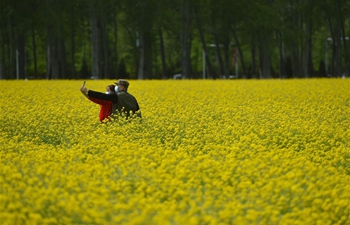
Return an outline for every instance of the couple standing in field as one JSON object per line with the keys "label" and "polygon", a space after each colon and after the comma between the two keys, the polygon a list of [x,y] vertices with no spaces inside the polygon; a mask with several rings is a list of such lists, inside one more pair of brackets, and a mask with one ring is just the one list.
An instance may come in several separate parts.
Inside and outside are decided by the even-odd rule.
{"label": "couple standing in field", "polygon": [[106,93],[97,92],[89,89],[85,87],[85,80],[80,90],[83,95],[93,102],[100,105],[100,110],[99,119],[102,123],[105,119],[109,119],[109,116],[119,113],[120,114],[125,114],[126,118],[134,114],[141,118],[141,114],[139,106],[136,98],[127,91],[129,84],[128,80],[121,79],[116,82],[115,81],[115,85],[108,85],[106,88]]}

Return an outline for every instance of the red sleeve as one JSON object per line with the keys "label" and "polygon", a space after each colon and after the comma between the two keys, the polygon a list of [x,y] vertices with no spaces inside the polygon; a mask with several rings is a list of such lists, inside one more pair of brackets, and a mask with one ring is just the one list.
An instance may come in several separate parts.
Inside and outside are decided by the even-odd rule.
{"label": "red sleeve", "polygon": [[101,122],[105,119],[109,117],[112,113],[112,102],[109,102],[109,104],[103,105],[101,105],[99,117]]}

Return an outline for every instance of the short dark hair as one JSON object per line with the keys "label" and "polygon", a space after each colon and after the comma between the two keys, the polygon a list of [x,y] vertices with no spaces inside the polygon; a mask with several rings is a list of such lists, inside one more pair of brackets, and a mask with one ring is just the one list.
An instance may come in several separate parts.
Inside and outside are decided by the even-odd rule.
{"label": "short dark hair", "polygon": [[111,91],[111,92],[115,93],[115,86],[117,85],[108,85],[108,86]]}

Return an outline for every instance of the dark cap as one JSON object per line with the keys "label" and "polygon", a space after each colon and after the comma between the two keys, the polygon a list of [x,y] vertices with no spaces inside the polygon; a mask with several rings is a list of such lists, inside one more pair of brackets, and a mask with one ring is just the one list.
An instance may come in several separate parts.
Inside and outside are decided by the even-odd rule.
{"label": "dark cap", "polygon": [[124,86],[125,89],[127,89],[129,85],[129,82],[123,79],[119,79],[118,82],[115,82],[116,85],[120,85]]}

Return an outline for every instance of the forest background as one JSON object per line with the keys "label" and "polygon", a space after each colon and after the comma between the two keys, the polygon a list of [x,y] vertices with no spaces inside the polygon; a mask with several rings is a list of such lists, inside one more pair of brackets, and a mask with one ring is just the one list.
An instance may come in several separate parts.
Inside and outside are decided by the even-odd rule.
{"label": "forest background", "polygon": [[259,78],[348,77],[350,72],[350,0],[142,0],[10,0],[2,0],[0,4],[0,12],[1,42],[0,79],[77,79],[86,78],[109,79],[127,78],[132,79],[164,79],[173,78],[175,74],[181,74],[182,78],[194,79],[205,78]]}

